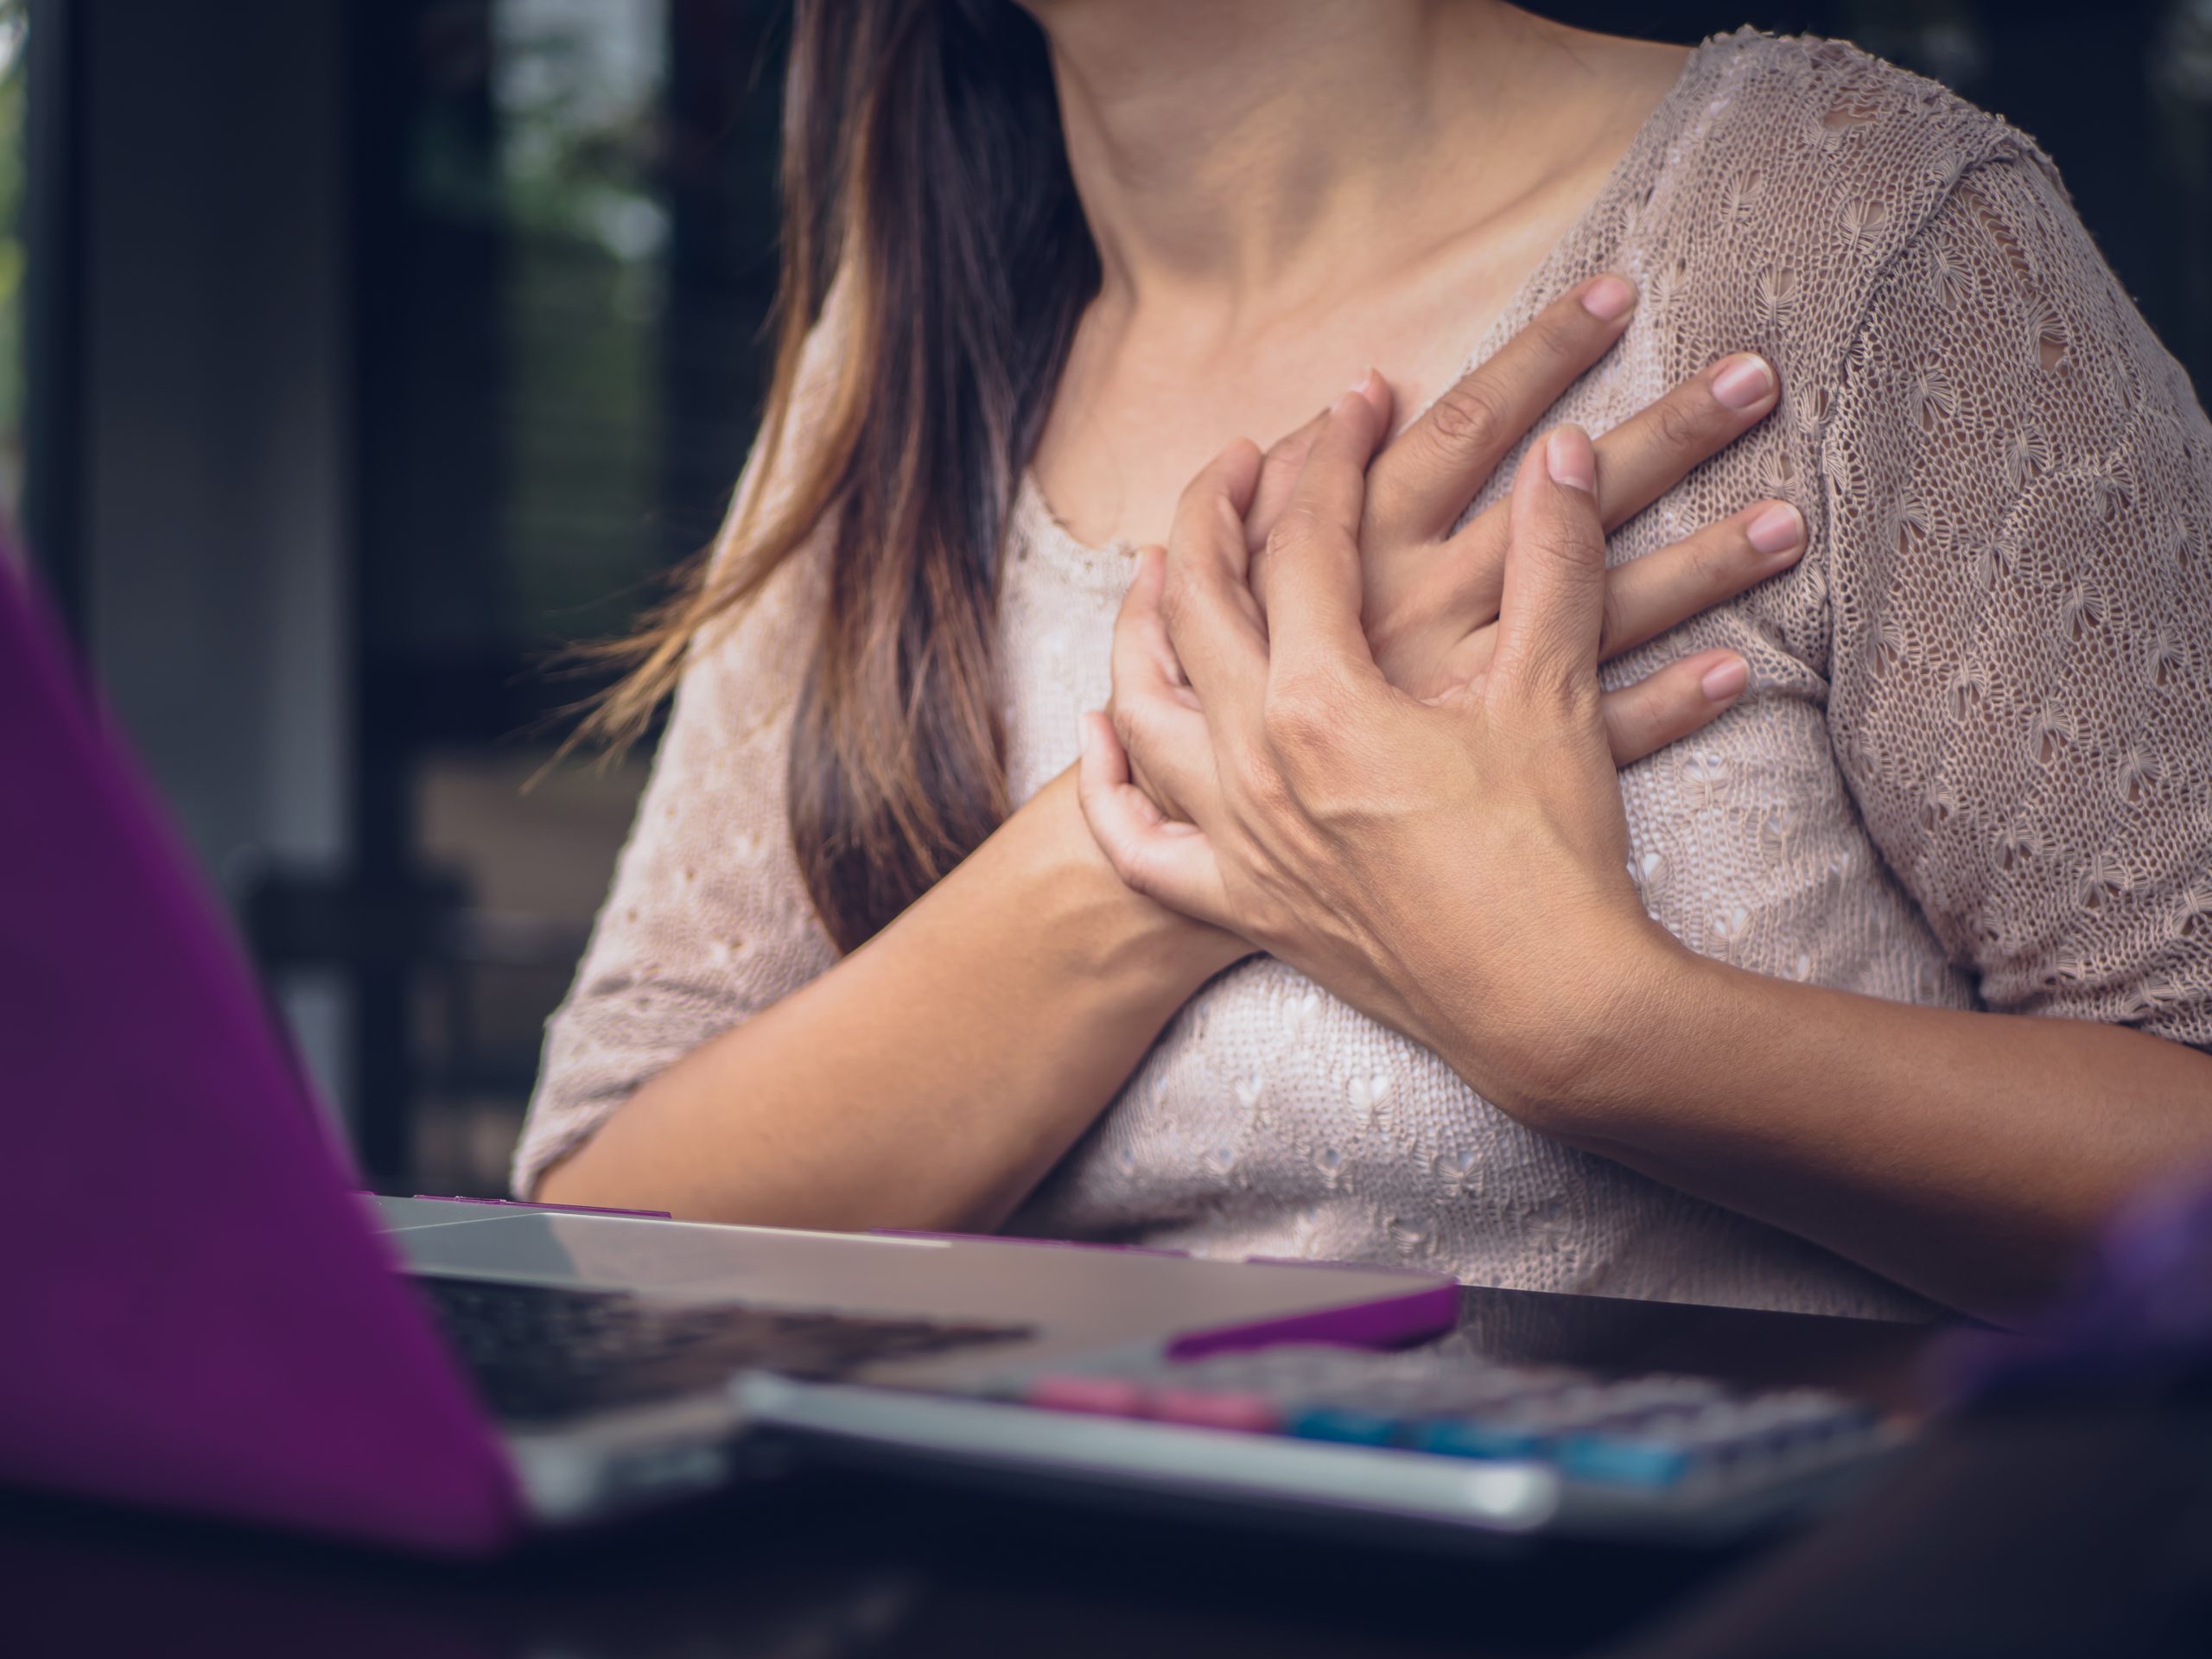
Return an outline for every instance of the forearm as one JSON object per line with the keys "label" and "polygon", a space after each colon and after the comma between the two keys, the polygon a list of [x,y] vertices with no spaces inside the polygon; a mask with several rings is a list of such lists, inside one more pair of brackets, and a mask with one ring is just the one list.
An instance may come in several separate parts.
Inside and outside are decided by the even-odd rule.
{"label": "forearm", "polygon": [[1602,1040],[1583,1049],[1584,1077],[1554,1079],[1534,1119],[1562,1139],[1709,1199],[1806,1236],[1946,1304],[1999,1320],[2047,1293],[2124,1194],[2164,1172],[2212,1158],[2212,1057],[2125,1027],[1912,1006],[1765,977],[1695,956],[1669,943],[1658,947],[1665,965],[1638,981]]}
{"label": "forearm", "polygon": [[647,1084],[539,1186],[545,1200],[656,1208],[700,1219],[837,1230],[881,1227],[985,1229],[1000,1223],[1094,1119],[1181,1004],[1243,948],[1129,893],[1098,855],[1065,778],[1049,786],[888,929],[810,985],[684,1058]]}

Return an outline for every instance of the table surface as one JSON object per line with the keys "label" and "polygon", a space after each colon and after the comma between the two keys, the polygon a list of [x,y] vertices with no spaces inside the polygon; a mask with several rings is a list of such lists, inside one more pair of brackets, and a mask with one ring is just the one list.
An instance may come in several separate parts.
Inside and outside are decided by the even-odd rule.
{"label": "table surface", "polygon": [[[2170,1572],[2174,1532],[2212,1540],[2212,1416],[2125,1408],[1940,1430],[1898,1471],[1817,1529],[1726,1553],[1544,1543],[1498,1555],[1388,1548],[1349,1533],[1319,1538],[1180,1522],[816,1466],[602,1535],[551,1540],[492,1566],[439,1566],[212,1524],[0,1492],[0,1647],[20,1655],[204,1652],[464,1659],[592,1659],[624,1654],[681,1659],[829,1659],[844,1655],[1064,1655],[1067,1659],[1429,1655],[1843,1655],[1847,1652],[2067,1652],[2099,1650],[2131,1618],[2134,1656],[2155,1652],[2167,1628],[2203,1631],[2196,1596],[2212,1611],[2212,1548],[2199,1573]],[[1838,1387],[1895,1403],[1915,1396],[1934,1327],[1492,1289],[1464,1289],[1461,1340],[1497,1358]]]}
{"label": "table surface", "polygon": [[[2200,1655],[2212,1619],[2212,1402],[2139,1392],[1974,1413],[1936,1425],[1897,1467],[1815,1528],[1726,1554],[1547,1543],[1494,1557],[1383,1548],[1348,1535],[1314,1538],[1179,1523],[817,1467],[603,1535],[551,1541],[491,1567],[441,1567],[225,1527],[0,1492],[0,1652],[32,1659],[118,1653],[433,1659],[874,1659],[878,1656],[1054,1656],[1054,1659],[1603,1655],[1617,1659],[1884,1659]],[[1748,1382],[1804,1382],[1908,1400],[1936,1333],[1931,1328],[1472,1288],[1463,1294],[1463,1339],[1503,1359],[1700,1371]]]}
{"label": "table surface", "polygon": [[[1974,1414],[1936,1425],[1888,1476],[1808,1531],[1729,1554],[1546,1543],[1500,1557],[1394,1551],[1348,1536],[1268,1535],[814,1468],[605,1535],[552,1541],[494,1566],[434,1566],[283,1537],[0,1492],[0,1652],[15,1655],[284,1655],[289,1659],[874,1659],[877,1655],[1138,1659],[1605,1654],[1612,1659],[1844,1659],[2200,1655],[2212,1619],[2212,1403],[2126,1393]],[[1936,1333],[1926,1327],[1471,1288],[1461,1297],[1464,1340],[1503,1358],[1710,1373],[1749,1382],[1809,1382],[1904,1401]]]}
{"label": "table surface", "polygon": [[[1491,1560],[1181,1522],[816,1467],[601,1536],[552,1541],[493,1567],[444,1567],[190,1521],[136,1516],[23,1495],[0,1496],[0,1570],[10,1628],[35,1633],[34,1652],[170,1651],[177,1632],[219,1633],[225,1651],[579,1658],[639,1654],[713,1659],[857,1655],[1274,1656],[1580,1653],[1610,1643],[1752,1563],[1750,1555],[1548,1545]],[[1905,1398],[1929,1328],[1473,1287],[1462,1293],[1462,1339],[1501,1360],[1699,1371],[1750,1382],[1827,1383],[1892,1401]]]}

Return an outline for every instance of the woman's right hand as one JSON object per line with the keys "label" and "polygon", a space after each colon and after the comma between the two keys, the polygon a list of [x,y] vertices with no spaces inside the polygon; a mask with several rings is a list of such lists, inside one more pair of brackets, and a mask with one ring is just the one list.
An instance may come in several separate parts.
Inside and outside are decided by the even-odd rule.
{"label": "woman's right hand", "polygon": [[[1502,348],[1457,383],[1384,448],[1370,467],[1364,516],[1363,626],[1383,673],[1402,690],[1427,699],[1478,678],[1489,664],[1503,579],[1508,505],[1502,500],[1455,531],[1455,524],[1505,457],[1561,396],[1626,331],[1636,295],[1623,277],[1591,278],[1551,304]],[[1758,501],[1676,543],[1608,571],[1600,658],[1607,661],[1796,563],[1806,545],[1802,515],[1786,501]],[[1756,356],[1738,353],[1718,361],[1597,440],[1599,512],[1609,534],[1772,411],[1778,392],[1772,369]],[[1687,658],[1605,697],[1606,729],[1618,762],[1625,766],[1700,728],[1732,704],[1744,681],[1730,653],[1707,652]],[[1252,601],[1265,607],[1268,550],[1290,505],[1291,487],[1320,424],[1319,417],[1268,451],[1245,531]],[[1193,579],[1171,564],[1162,611],[1173,622],[1179,582]]]}

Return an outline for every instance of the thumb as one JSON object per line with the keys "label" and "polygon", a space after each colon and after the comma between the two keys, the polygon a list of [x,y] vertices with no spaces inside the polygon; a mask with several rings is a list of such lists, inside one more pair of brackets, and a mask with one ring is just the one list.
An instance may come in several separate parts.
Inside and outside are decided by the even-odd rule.
{"label": "thumb", "polygon": [[1586,689],[1594,696],[1605,593],[1606,542],[1595,494],[1596,456],[1588,435],[1580,426],[1562,426],[1531,447],[1517,472],[1510,505],[1510,530],[1491,683],[1497,689],[1554,694]]}

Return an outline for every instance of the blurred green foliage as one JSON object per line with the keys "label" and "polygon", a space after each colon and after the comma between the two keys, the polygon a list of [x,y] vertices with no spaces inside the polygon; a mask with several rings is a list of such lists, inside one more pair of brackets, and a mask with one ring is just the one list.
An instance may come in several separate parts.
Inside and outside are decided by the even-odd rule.
{"label": "blurred green foliage", "polygon": [[663,486],[662,332],[670,226],[661,162],[669,23],[666,0],[494,0],[492,90],[497,130],[498,206],[505,227],[501,321],[506,369],[505,530],[512,617],[533,649],[626,629],[660,556],[652,529]]}
{"label": "blurred green foliage", "polygon": [[25,69],[29,22],[28,0],[0,0],[0,514],[12,518],[19,493],[22,451],[23,375],[23,288],[27,261],[22,219],[24,193],[27,87]]}

